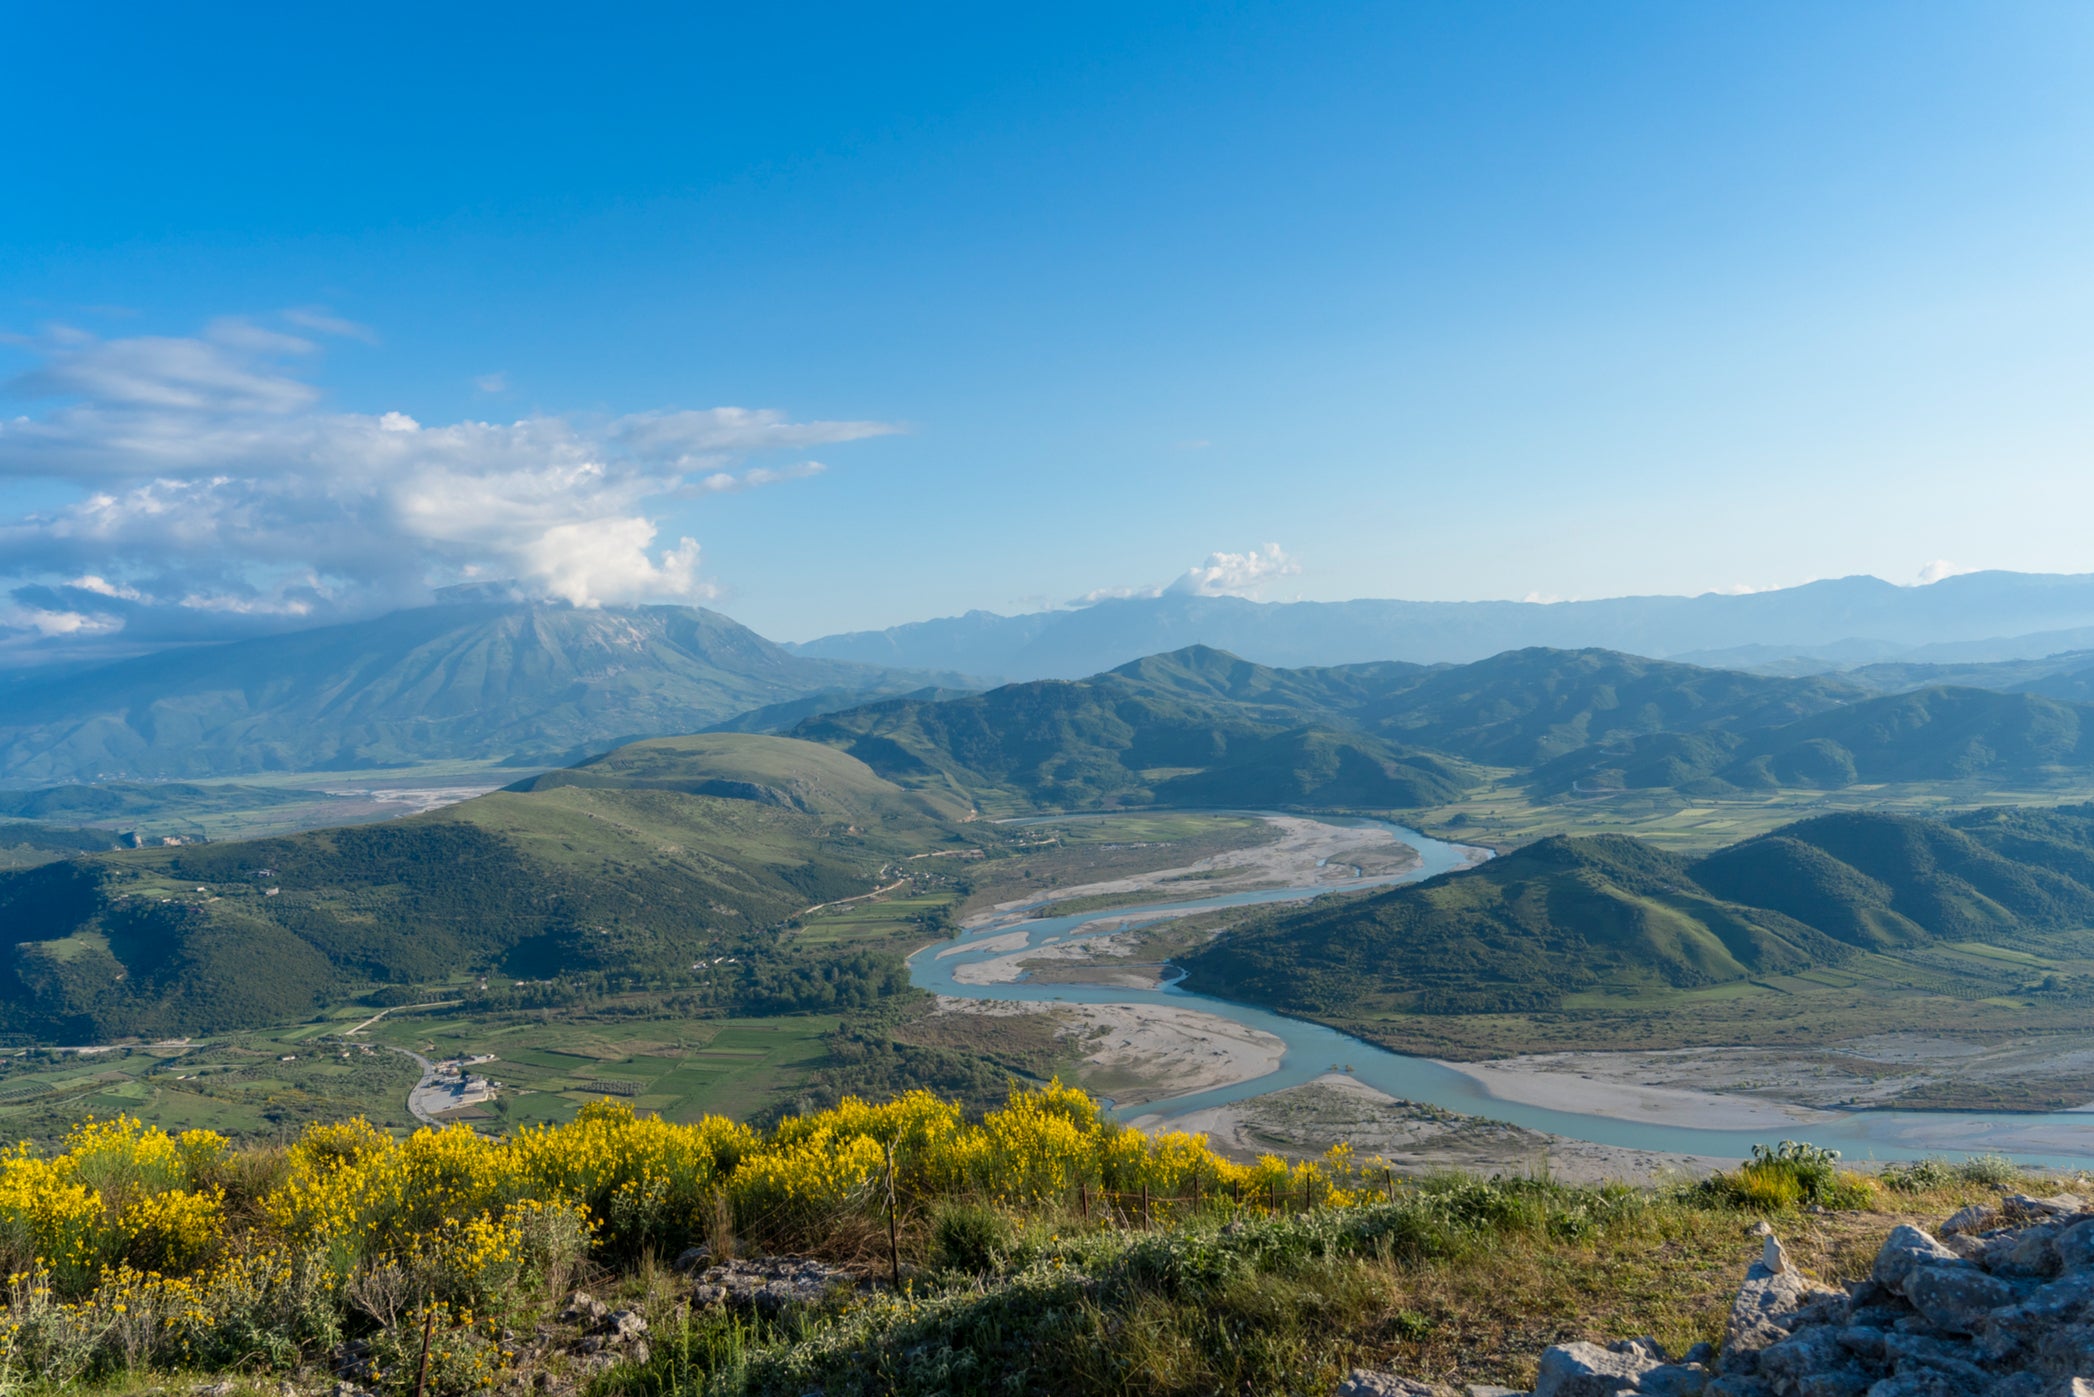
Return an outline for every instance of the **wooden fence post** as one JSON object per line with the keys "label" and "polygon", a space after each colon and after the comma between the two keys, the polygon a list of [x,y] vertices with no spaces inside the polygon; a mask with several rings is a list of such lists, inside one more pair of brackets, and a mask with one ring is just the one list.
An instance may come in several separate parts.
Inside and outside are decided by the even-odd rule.
{"label": "wooden fence post", "polygon": [[890,1253],[890,1276],[892,1288],[898,1292],[901,1284],[899,1269],[898,1234],[896,1213],[895,1160],[893,1143],[889,1142],[886,1147],[887,1162],[886,1181],[887,1227]]}
{"label": "wooden fence post", "polygon": [[427,1384],[428,1363],[433,1327],[435,1305],[433,1300],[426,1303],[424,1332],[422,1337],[415,1390],[415,1397],[425,1397]]}

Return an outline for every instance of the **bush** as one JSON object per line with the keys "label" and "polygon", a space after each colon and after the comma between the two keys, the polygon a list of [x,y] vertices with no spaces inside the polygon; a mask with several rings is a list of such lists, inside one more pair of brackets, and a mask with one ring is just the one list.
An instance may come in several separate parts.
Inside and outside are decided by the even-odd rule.
{"label": "bush", "polygon": [[1753,1145],[1751,1159],[1737,1169],[1714,1175],[1696,1187],[1703,1200],[1756,1212],[1777,1212],[1810,1205],[1832,1208],[1855,1208],[1867,1205],[1874,1185],[1862,1175],[1838,1168],[1840,1152],[1804,1142],[1783,1141],[1777,1146]]}
{"label": "bush", "polygon": [[1879,1172],[1878,1180],[1883,1186],[1897,1193],[1912,1194],[1945,1189],[1963,1181],[1956,1166],[1943,1158],[1930,1157],[1891,1165]]}
{"label": "bush", "polygon": [[2011,1160],[1996,1153],[1969,1158],[1955,1166],[1957,1174],[1964,1182],[1984,1187],[1999,1188],[2011,1187],[2022,1178],[2023,1170]]}
{"label": "bush", "polygon": [[935,1262],[945,1270],[978,1275],[998,1270],[1014,1251],[1019,1233],[1013,1220],[998,1209],[980,1202],[964,1202],[940,1207],[932,1225],[932,1243]]}

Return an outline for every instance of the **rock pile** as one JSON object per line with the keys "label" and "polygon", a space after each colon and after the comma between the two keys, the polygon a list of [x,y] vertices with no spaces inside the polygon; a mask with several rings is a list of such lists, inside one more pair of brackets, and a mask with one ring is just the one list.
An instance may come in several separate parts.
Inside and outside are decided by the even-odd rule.
{"label": "rock pile", "polygon": [[575,1353],[597,1359],[590,1367],[601,1369],[622,1361],[645,1364],[650,1352],[645,1336],[648,1326],[646,1319],[636,1311],[621,1309],[615,1310],[584,1292],[576,1291],[558,1317],[561,1321],[581,1326],[584,1332],[574,1346]]}
{"label": "rock pile", "polygon": [[[1879,1252],[1868,1279],[1837,1290],[1795,1271],[1771,1230],[1732,1307],[1719,1357],[1701,1346],[1675,1360],[1650,1339],[1562,1345],[1544,1353],[1531,1397],[1608,1397],[1632,1393],[1655,1397],[2094,1397],[2094,1209],[2074,1194],[2041,1199],[2015,1194],[1995,1206],[1973,1206],[1947,1220],[1937,1237],[1913,1226],[1896,1227]],[[1443,1397],[1449,1390],[1360,1370],[1339,1389],[1341,1397]],[[1506,1390],[1471,1386],[1470,1397],[1503,1394]]]}
{"label": "rock pile", "polygon": [[845,1269],[805,1258],[769,1257],[756,1260],[732,1260],[703,1269],[695,1276],[691,1292],[694,1305],[720,1304],[765,1314],[775,1314],[792,1305],[820,1300],[836,1286],[856,1286],[862,1278]]}

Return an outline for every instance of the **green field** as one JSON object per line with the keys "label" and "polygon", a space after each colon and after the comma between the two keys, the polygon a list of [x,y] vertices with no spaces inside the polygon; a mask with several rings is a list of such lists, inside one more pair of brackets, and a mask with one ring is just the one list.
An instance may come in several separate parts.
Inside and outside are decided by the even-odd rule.
{"label": "green field", "polygon": [[708,1019],[649,1016],[630,1021],[593,1016],[588,1022],[547,1022],[524,1016],[390,1016],[361,1035],[438,1059],[492,1054],[495,1059],[472,1068],[502,1084],[494,1104],[468,1114],[494,1129],[570,1118],[588,1101],[611,1096],[672,1120],[687,1121],[711,1113],[746,1118],[797,1092],[828,1056],[824,1041],[842,1022],[834,1015],[791,1015],[757,1019]]}

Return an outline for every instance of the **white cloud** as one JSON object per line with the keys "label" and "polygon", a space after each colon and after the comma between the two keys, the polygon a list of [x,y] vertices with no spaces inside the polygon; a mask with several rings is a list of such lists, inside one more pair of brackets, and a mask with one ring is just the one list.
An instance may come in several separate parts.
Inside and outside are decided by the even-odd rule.
{"label": "white cloud", "polygon": [[474,386],[483,394],[496,395],[505,392],[509,386],[506,372],[493,372],[474,377]]}
{"label": "white cloud", "polygon": [[85,574],[70,581],[67,585],[74,588],[103,596],[125,600],[142,600],[142,594],[132,588],[116,585],[97,575]]}
{"label": "white cloud", "polygon": [[[771,409],[671,410],[608,418],[551,415],[427,425],[400,411],[366,414],[325,411],[316,388],[287,365],[312,360],[313,342],[245,321],[225,320],[196,336],[102,340],[71,331],[43,338],[43,364],[6,386],[17,395],[50,402],[38,413],[0,420],[0,477],[37,477],[75,485],[79,498],[65,507],[0,521],[0,582],[14,585],[18,606],[0,616],[0,629],[65,635],[65,614],[142,618],[164,608],[246,617],[334,616],[411,603],[460,578],[518,577],[533,592],[587,606],[643,600],[697,600],[717,594],[699,572],[700,546],[689,538],[658,547],[658,505],[819,475],[822,463],[749,464],[752,454],[853,441],[898,430],[880,421],[795,421]],[[304,312],[285,317],[309,328],[345,333]]]}
{"label": "white cloud", "polygon": [[1981,569],[1957,564],[1947,559],[1937,559],[1928,563],[1919,570],[1916,585],[1927,586],[1950,577],[1980,571]]}
{"label": "white cloud", "polygon": [[282,316],[287,322],[313,332],[354,339],[373,345],[379,344],[379,337],[372,328],[336,315],[323,305],[287,309]]}
{"label": "white cloud", "polygon": [[1190,569],[1169,586],[1168,591],[1177,594],[1209,596],[1255,596],[1277,577],[1300,574],[1300,564],[1284,552],[1277,543],[1268,543],[1241,553],[1214,552],[1202,564]]}
{"label": "white cloud", "polygon": [[1109,600],[1158,597],[1168,594],[1183,595],[1256,597],[1277,577],[1300,574],[1300,563],[1285,553],[1276,542],[1241,553],[1212,552],[1202,564],[1189,569],[1167,585],[1100,587],[1071,600],[1068,604],[1078,608]]}

